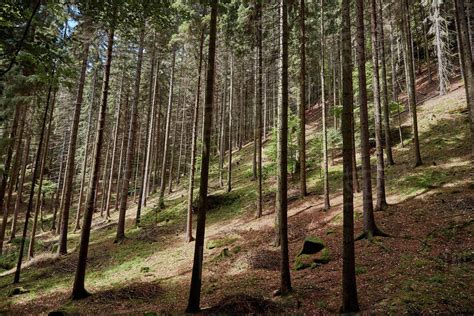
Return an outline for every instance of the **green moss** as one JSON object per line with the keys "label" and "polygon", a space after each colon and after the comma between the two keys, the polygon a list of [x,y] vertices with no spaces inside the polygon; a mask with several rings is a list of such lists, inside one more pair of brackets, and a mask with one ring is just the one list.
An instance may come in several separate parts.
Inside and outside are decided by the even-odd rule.
{"label": "green moss", "polygon": [[368,272],[367,268],[363,266],[356,265],[355,270],[356,275],[359,275],[364,274]]}
{"label": "green moss", "polygon": [[209,240],[206,244],[206,248],[209,249],[219,248],[225,246],[233,244],[237,239],[238,238],[227,236],[226,237],[219,239]]}

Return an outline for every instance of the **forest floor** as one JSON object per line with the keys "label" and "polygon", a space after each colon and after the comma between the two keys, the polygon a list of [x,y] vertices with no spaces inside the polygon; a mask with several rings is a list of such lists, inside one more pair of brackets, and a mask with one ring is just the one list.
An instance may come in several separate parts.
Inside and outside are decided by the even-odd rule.
{"label": "forest floor", "polygon": [[[388,210],[375,213],[378,226],[392,237],[356,241],[356,268],[359,302],[362,311],[379,314],[474,313],[474,166],[469,157],[470,139],[463,86],[458,82],[453,83],[449,95],[436,96],[436,87],[420,81],[418,114],[421,151],[424,164],[415,169],[410,133],[409,113],[402,114],[402,130],[406,138],[403,148],[399,142],[396,117],[391,121],[394,138],[397,142],[393,149],[395,165],[386,167]],[[274,248],[274,179],[266,173],[264,189],[264,217],[255,219],[256,183],[252,180],[252,143],[234,154],[233,190],[229,194],[219,187],[217,163],[211,164],[211,206],[207,218],[201,303],[204,313],[220,312],[249,313],[280,312],[322,314],[338,313],[341,299],[342,247],[342,164],[339,156],[330,167],[331,209],[323,212],[323,205],[320,172],[311,165],[308,177],[309,197],[298,199],[296,178],[289,183],[289,247],[293,293],[285,297],[273,297],[272,293],[279,287],[279,248]],[[119,244],[114,244],[116,217],[106,224],[99,216],[95,216],[89,255],[86,288],[94,294],[85,300],[72,302],[69,298],[77,260],[78,233],[70,235],[70,255],[58,258],[50,252],[57,237],[48,232],[39,236],[37,257],[25,265],[20,285],[25,293],[12,296],[11,291],[19,285],[12,285],[13,270],[6,270],[0,274],[0,314],[36,314],[54,311],[90,314],[183,312],[186,306],[191,273],[194,243],[184,243],[186,202],[184,186],[180,186],[165,200],[167,208],[157,211],[157,199],[150,198],[139,229],[134,226],[134,209],[128,209],[127,239]],[[295,259],[307,235],[321,238],[329,250],[329,262],[296,271]],[[355,230],[358,235],[362,228],[361,193],[355,193]],[[316,120],[309,120],[307,128],[309,139],[314,133]]]}

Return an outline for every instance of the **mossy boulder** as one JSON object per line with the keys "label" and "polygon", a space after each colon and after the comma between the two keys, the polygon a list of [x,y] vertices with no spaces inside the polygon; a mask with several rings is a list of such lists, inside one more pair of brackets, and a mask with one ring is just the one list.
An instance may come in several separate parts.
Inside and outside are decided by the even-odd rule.
{"label": "mossy boulder", "polygon": [[296,271],[301,270],[309,268],[314,268],[321,264],[327,264],[330,260],[330,254],[329,249],[325,246],[323,241],[317,237],[308,236],[305,239],[301,250],[295,259],[294,268]]}
{"label": "mossy boulder", "polygon": [[310,255],[315,254],[319,252],[323,249],[325,248],[324,242],[319,238],[317,237],[311,236],[307,236],[304,241],[303,246],[302,248],[298,254],[298,256],[303,255]]}

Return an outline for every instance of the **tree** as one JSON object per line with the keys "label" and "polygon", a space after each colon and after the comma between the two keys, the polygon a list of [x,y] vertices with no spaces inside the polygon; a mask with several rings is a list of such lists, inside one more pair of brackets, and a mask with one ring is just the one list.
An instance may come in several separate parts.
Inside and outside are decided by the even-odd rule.
{"label": "tree", "polygon": [[322,119],[323,147],[323,159],[324,177],[323,181],[324,183],[323,187],[324,193],[324,210],[328,210],[331,206],[330,204],[329,187],[328,157],[328,151],[327,128],[327,113],[325,93],[325,85],[324,62],[324,30],[323,7],[323,0],[320,0],[320,11],[321,15],[320,19],[321,43],[321,65],[320,69],[321,83],[321,89]]}
{"label": "tree", "polygon": [[196,158],[197,142],[199,111],[200,101],[201,81],[202,67],[203,55],[204,37],[205,35],[204,28],[202,28],[200,37],[199,46],[198,78],[197,80],[195,97],[193,117],[192,143],[191,146],[191,157],[189,177],[187,211],[186,234],[186,242],[190,242],[194,240],[192,233],[192,209],[193,205],[194,185],[194,178],[196,166]]}
{"label": "tree", "polygon": [[300,57],[299,90],[299,101],[298,105],[299,121],[299,157],[300,179],[299,178],[300,195],[303,197],[307,195],[306,178],[306,147],[305,124],[306,88],[306,82],[305,78],[306,62],[305,51],[306,47],[305,42],[306,42],[305,25],[305,0],[300,0],[299,10],[300,52],[299,50]]}
{"label": "tree", "polygon": [[280,31],[280,52],[279,61],[280,75],[279,90],[278,129],[277,154],[277,183],[276,206],[276,211],[278,215],[281,256],[280,268],[281,280],[280,288],[281,294],[284,295],[292,291],[289,265],[288,242],[287,207],[288,207],[287,192],[288,183],[287,179],[288,175],[287,166],[288,144],[288,63],[288,7],[287,0],[280,0],[280,19],[279,23]]}
{"label": "tree", "polygon": [[127,207],[128,193],[130,185],[130,180],[132,175],[132,171],[135,148],[135,144],[137,136],[138,114],[138,109],[141,74],[143,57],[145,30],[145,23],[143,20],[143,24],[140,27],[138,54],[137,65],[135,76],[134,95],[131,109],[129,133],[126,154],[125,164],[124,166],[125,170],[122,187],[121,188],[121,198],[119,212],[119,217],[115,242],[119,242],[125,238],[125,219]]}
{"label": "tree", "polygon": [[256,160],[257,194],[257,217],[261,217],[263,210],[263,200],[262,185],[263,181],[262,174],[262,105],[263,97],[262,99],[263,81],[262,82],[263,74],[263,37],[262,30],[263,26],[262,21],[262,4],[261,0],[256,0],[256,36],[257,45],[256,50],[257,54],[256,67],[256,93],[255,116],[254,137],[256,153]]}
{"label": "tree", "polygon": [[200,181],[199,200],[196,237],[192,273],[190,291],[186,312],[190,313],[199,311],[200,307],[201,285],[202,269],[205,229],[206,214],[208,206],[207,196],[208,192],[208,184],[210,151],[211,127],[213,108],[214,85],[215,71],[216,40],[217,26],[217,11],[218,1],[211,1],[211,8],[207,70],[207,81],[205,97],[203,131],[203,140],[201,170]]}
{"label": "tree", "polygon": [[408,0],[402,0],[399,4],[399,11],[401,15],[401,25],[404,57],[405,63],[406,84],[407,88],[408,100],[411,115],[412,123],[413,140],[415,157],[415,167],[422,165],[418,133],[418,129],[416,105],[415,74],[413,58],[413,51],[411,30],[410,28],[409,9]]}
{"label": "tree", "polygon": [[67,254],[67,239],[69,220],[69,213],[73,192],[73,179],[75,172],[75,161],[77,137],[80,116],[83,100],[83,95],[88,59],[88,55],[90,42],[86,40],[83,44],[82,63],[77,92],[76,101],[71,129],[66,170],[64,189],[64,198],[61,218],[60,233],[58,251],[59,256]]}
{"label": "tree", "polygon": [[[22,236],[21,236],[19,253],[13,283],[19,283],[20,279],[22,262],[24,250],[28,228],[29,220],[33,206],[33,202],[36,182],[40,166],[41,159],[41,155],[43,148],[43,143],[46,123],[47,121],[51,98],[52,84],[49,85],[45,109],[42,122],[43,122],[40,133],[39,137],[39,141],[37,151],[35,159],[34,169],[31,181],[30,191],[29,195],[27,208],[25,214],[25,220],[23,228]],[[52,76],[54,78],[54,71]]]}
{"label": "tree", "polygon": [[381,100],[383,112],[383,123],[385,142],[385,148],[387,163],[390,165],[394,165],[395,163],[393,159],[392,148],[392,143],[390,127],[390,109],[388,99],[388,91],[386,58],[384,29],[383,8],[383,0],[379,0],[378,13],[378,28],[380,57],[381,81],[381,93],[382,95]]}
{"label": "tree", "polygon": [[467,23],[464,0],[454,0],[455,5],[456,21],[459,39],[462,58],[462,64],[465,84],[466,96],[466,100],[469,112],[470,118],[471,142],[471,157],[474,158],[474,64],[472,52],[473,47],[471,47],[469,32],[469,27]]}
{"label": "tree", "polygon": [[376,0],[371,0],[371,24],[372,46],[373,72],[373,87],[374,101],[375,123],[376,157],[377,155],[377,168],[376,189],[377,195],[376,210],[385,210],[388,206],[386,201],[385,192],[385,179],[384,160],[382,140],[382,122],[380,90],[379,67],[379,57],[378,53],[379,51],[377,35],[377,13]]}
{"label": "tree", "polygon": [[[160,191],[159,200],[159,204],[160,208],[164,208],[164,193],[166,185],[166,171],[168,151],[168,145],[172,110],[173,100],[174,78],[176,54],[176,48],[173,48],[172,56],[171,69],[170,81],[169,88],[169,95],[167,111],[166,118],[166,123],[164,139],[163,158],[162,162],[161,177]],[[171,177],[171,173],[169,176]]]}
{"label": "tree", "polygon": [[[85,288],[85,276],[89,244],[91,226],[95,203],[95,197],[98,184],[98,179],[100,171],[101,155],[103,148],[104,134],[109,86],[110,71],[113,54],[114,31],[115,33],[114,22],[108,31],[108,40],[106,62],[104,70],[104,77],[102,91],[102,95],[97,125],[95,142],[94,147],[93,164],[91,172],[92,176],[90,183],[90,188],[86,199],[86,203],[81,232],[78,260],[71,297],[74,300],[82,299],[90,295]],[[113,20],[117,12],[113,11]]]}
{"label": "tree", "polygon": [[359,311],[357,292],[355,268],[354,229],[353,196],[352,173],[352,137],[353,95],[352,70],[351,41],[351,35],[350,0],[342,0],[342,6],[341,10],[342,22],[341,33],[342,39],[341,43],[342,47],[342,97],[343,109],[341,125],[343,138],[343,259],[342,292],[342,313],[354,313]]}

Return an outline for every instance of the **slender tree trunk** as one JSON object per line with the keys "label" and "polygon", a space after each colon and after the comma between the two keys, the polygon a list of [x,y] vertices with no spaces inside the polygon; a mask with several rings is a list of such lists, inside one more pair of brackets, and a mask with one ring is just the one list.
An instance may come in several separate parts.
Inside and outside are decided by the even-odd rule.
{"label": "slender tree trunk", "polygon": [[87,172],[87,163],[89,151],[90,133],[91,134],[94,103],[95,95],[95,89],[97,78],[97,70],[95,70],[94,73],[92,92],[92,98],[90,106],[89,105],[88,121],[85,144],[84,147],[84,156],[82,164],[81,175],[81,179],[80,190],[78,200],[78,205],[76,215],[76,222],[75,226],[74,231],[80,230],[80,222],[83,200],[84,191],[85,185],[85,181]]}
{"label": "slender tree trunk", "polygon": [[225,68],[223,82],[224,80],[223,99],[222,97],[220,116],[220,122],[219,145],[220,152],[219,157],[219,183],[220,187],[224,187],[223,180],[224,159],[225,151],[225,130],[226,132],[225,123],[225,117],[227,98],[227,62],[225,62]]}
{"label": "slender tree trunk", "polygon": [[125,100],[125,104],[124,123],[122,135],[120,154],[116,187],[116,194],[114,210],[118,211],[119,204],[121,199],[120,192],[121,194],[121,189],[123,182],[123,164],[125,159],[126,151],[125,147],[128,143],[129,123],[129,92],[127,88]]}
{"label": "slender tree trunk", "polygon": [[257,91],[256,92],[255,117],[255,121],[256,125],[254,126],[255,130],[254,140],[256,143],[256,159],[257,193],[257,217],[261,217],[263,210],[263,199],[262,184],[263,180],[262,173],[262,110],[263,70],[263,41],[262,8],[262,1],[257,1],[256,6],[257,24],[256,22],[257,31],[256,29],[257,44],[256,51],[257,49],[256,80],[257,78],[256,87]]}
{"label": "slender tree trunk", "polygon": [[102,97],[97,125],[94,149],[94,159],[91,172],[92,178],[90,182],[91,186],[88,192],[82,226],[80,239],[79,254],[71,298],[74,300],[82,299],[90,295],[86,290],[84,285],[91,227],[94,210],[94,199],[98,184],[98,179],[100,171],[101,156],[103,147],[105,123],[108,97],[110,71],[112,60],[114,33],[114,27],[108,33],[107,57],[104,72],[104,76],[102,92]]}
{"label": "slender tree trunk", "polygon": [[378,230],[375,224],[373,205],[372,190],[371,164],[370,159],[369,128],[367,92],[366,64],[365,41],[364,10],[364,0],[356,0],[357,31],[356,42],[357,43],[356,50],[358,73],[358,84],[359,91],[358,98],[360,109],[360,132],[362,172],[363,182],[363,211],[364,233],[358,238],[369,237],[377,234]]}
{"label": "slender tree trunk", "polygon": [[206,213],[208,206],[207,198],[208,190],[209,161],[210,157],[211,126],[213,110],[214,76],[215,62],[217,23],[217,12],[218,0],[211,2],[209,46],[207,69],[207,82],[205,100],[203,134],[202,164],[201,169],[199,199],[199,204],[195,247],[190,290],[188,304],[186,310],[187,313],[196,312],[200,310],[201,284],[204,242]]}
{"label": "slender tree trunk", "polygon": [[41,208],[42,194],[43,196],[42,188],[44,175],[44,171],[49,149],[49,142],[52,128],[53,116],[55,106],[56,96],[56,92],[55,90],[51,103],[51,109],[49,115],[48,122],[48,126],[44,143],[44,148],[41,159],[39,180],[36,199],[34,218],[30,239],[28,250],[28,260],[34,257],[34,246],[36,234],[38,217]]}
{"label": "slender tree trunk", "polygon": [[168,151],[168,147],[170,127],[171,116],[173,101],[174,78],[176,50],[173,49],[172,57],[171,72],[170,84],[169,89],[169,97],[167,110],[166,121],[165,133],[164,138],[164,143],[162,164],[161,175],[161,182],[160,189],[159,204],[160,208],[164,208],[164,195],[166,183],[166,170]]}
{"label": "slender tree trunk", "polygon": [[382,126],[380,96],[379,62],[377,34],[377,13],[376,0],[371,0],[371,22],[372,48],[373,70],[373,85],[374,101],[375,123],[375,136],[376,144],[377,166],[376,191],[377,193],[376,210],[383,210],[387,208],[387,204],[385,196],[384,158],[382,140]]}
{"label": "slender tree trunk", "polygon": [[324,177],[323,181],[324,183],[323,187],[324,193],[324,210],[328,210],[331,206],[330,204],[329,189],[329,184],[328,161],[328,152],[327,129],[327,113],[325,95],[325,86],[324,63],[324,30],[323,7],[323,0],[320,1],[321,22],[320,20],[321,34],[321,65],[320,69],[321,73],[321,88],[322,118],[323,140],[323,153]]}
{"label": "slender tree trunk", "polygon": [[60,160],[60,166],[58,174],[58,182],[57,189],[56,189],[53,208],[54,208],[51,228],[51,232],[56,233],[56,229],[57,229],[56,225],[57,219],[57,213],[60,202],[60,195],[61,195],[63,190],[62,190],[63,175],[64,159],[66,147],[67,137],[67,133],[64,133],[63,143],[61,151]]}
{"label": "slender tree trunk", "polygon": [[178,162],[178,165],[176,179],[176,184],[178,185],[180,180],[181,172],[181,165],[183,150],[183,138],[185,130],[184,129],[184,124],[186,117],[185,118],[186,110],[186,92],[183,99],[182,119],[181,122],[180,143],[179,148]]}
{"label": "slender tree trunk", "polygon": [[[141,213],[141,209],[145,204],[147,191],[148,173],[150,159],[151,149],[151,145],[153,126],[153,122],[155,107],[155,99],[153,91],[153,81],[155,73],[154,69],[155,65],[155,46],[152,49],[152,54],[150,62],[150,77],[149,98],[149,102],[147,112],[147,116],[145,146],[145,156],[143,166],[142,164],[140,187],[139,200],[137,204],[136,219],[136,226],[139,226],[140,222]],[[155,80],[155,87],[156,85],[156,80],[158,80],[158,72],[157,70]]]}
{"label": "slender tree trunk", "polygon": [[[172,143],[170,147],[171,153],[169,165],[168,190],[168,194],[172,194],[172,186],[174,167],[174,161],[176,149],[177,128],[179,113],[179,109],[177,108],[173,111],[175,112],[174,119],[171,123],[173,126],[172,128],[173,132],[172,139]],[[179,91],[178,96],[178,108],[181,98],[181,94]]]}
{"label": "slender tree trunk", "polygon": [[409,9],[408,0],[402,0],[400,3],[400,11],[402,18],[402,35],[404,44],[405,66],[407,90],[410,111],[411,113],[415,158],[415,167],[422,165],[418,134],[417,117],[416,104],[415,75],[413,58],[412,35],[411,37],[410,21],[408,13]]}
{"label": "slender tree trunk", "polygon": [[300,90],[299,93],[299,102],[298,106],[299,120],[299,155],[300,178],[299,180],[300,196],[303,197],[307,195],[306,176],[306,149],[305,112],[306,100],[305,102],[306,90],[305,74],[306,68],[305,45],[306,40],[305,27],[305,0],[300,0],[299,24],[300,48],[300,62],[299,85]]}
{"label": "slender tree trunk", "polygon": [[[35,190],[35,186],[38,175],[38,172],[40,167],[41,155],[43,148],[43,142],[46,124],[48,116],[51,98],[52,86],[51,83],[49,86],[45,108],[42,122],[44,122],[42,125],[39,137],[39,140],[31,182],[30,191],[29,195],[27,208],[25,214],[25,220],[23,228],[22,236],[20,242],[20,246],[13,284],[19,283],[20,279],[22,259],[23,259],[25,243],[31,211],[33,206],[33,202]],[[52,75],[54,78],[54,71]]]}
{"label": "slender tree trunk", "polygon": [[201,85],[202,64],[203,58],[203,53],[204,39],[205,33],[204,28],[201,31],[199,50],[198,75],[195,99],[193,118],[192,142],[191,145],[191,163],[189,175],[188,197],[187,206],[186,238],[186,242],[190,242],[194,240],[192,233],[192,214],[193,206],[194,184],[194,178],[196,166],[196,153],[197,143],[198,129],[199,109],[200,105]]}
{"label": "slender tree trunk", "polygon": [[277,214],[278,212],[280,236],[281,258],[280,267],[281,280],[280,289],[282,296],[292,291],[289,265],[288,244],[287,205],[287,188],[288,184],[287,178],[288,174],[287,167],[288,145],[288,104],[289,100],[288,81],[288,23],[287,0],[280,0],[280,54],[279,59],[281,75],[280,82],[280,94],[278,126],[277,159],[277,183],[276,206]]}
{"label": "slender tree trunk", "polygon": [[13,213],[14,216],[12,220],[11,230],[10,234],[9,243],[16,237],[17,225],[17,220],[20,208],[22,202],[24,187],[26,176],[26,172],[29,160],[30,153],[31,137],[31,130],[29,133],[29,139],[27,139],[27,143],[25,149],[24,155],[22,161],[23,166],[19,181],[17,192],[17,196],[15,202]]}
{"label": "slender tree trunk", "polygon": [[342,18],[341,32],[342,38],[341,42],[342,48],[342,101],[343,105],[342,120],[341,124],[343,140],[343,260],[342,283],[342,302],[341,313],[357,313],[359,309],[357,294],[355,267],[354,226],[353,201],[352,168],[352,137],[353,99],[352,66],[351,45],[351,35],[350,0],[342,0],[342,7],[341,14]]}
{"label": "slender tree trunk", "polygon": [[378,13],[378,19],[379,39],[380,46],[379,46],[381,62],[380,61],[381,69],[381,85],[383,117],[383,122],[385,141],[385,146],[387,162],[390,165],[394,165],[395,163],[393,159],[392,148],[392,144],[390,128],[390,110],[388,98],[388,89],[386,64],[385,43],[384,28],[383,9],[382,9],[384,2],[383,0],[379,0]]}
{"label": "slender tree trunk", "polygon": [[230,192],[232,189],[232,151],[233,147],[232,145],[233,135],[232,131],[233,127],[233,118],[232,114],[233,108],[233,102],[234,94],[233,92],[234,86],[233,82],[234,78],[234,65],[233,56],[231,52],[230,71],[230,85],[229,90],[230,88],[229,105],[228,115],[229,123],[228,129],[229,159],[228,163],[227,186],[227,192]]}
{"label": "slender tree trunk", "polygon": [[[14,144],[11,140],[7,146],[6,157],[4,165],[0,186],[0,211],[3,210],[3,214],[2,223],[0,234],[0,255],[2,252],[4,239],[8,218],[8,211],[9,207],[7,204],[4,209],[4,199],[8,181],[10,173],[11,162],[14,148]],[[17,129],[20,116],[21,105],[16,105],[14,117],[12,122],[12,126],[9,135],[9,139],[12,140],[16,138]]]}
{"label": "slender tree trunk", "polygon": [[[126,73],[124,65],[122,72],[122,76],[119,94],[118,97],[116,113],[114,134],[113,138],[112,153],[110,171],[107,190],[105,207],[106,213],[106,219],[110,219],[110,201],[112,193],[113,178],[115,167],[115,162],[118,149],[118,144],[117,146],[118,141],[122,109],[122,100],[123,92],[125,84],[125,75]],[[117,177],[117,182],[121,181]]]}
{"label": "slender tree trunk", "polygon": [[132,175],[133,161],[133,155],[135,151],[135,144],[137,136],[138,112],[138,108],[140,88],[141,73],[142,67],[144,45],[145,29],[144,24],[141,28],[139,39],[139,44],[137,64],[135,76],[134,96],[131,110],[129,134],[125,162],[125,169],[122,187],[121,188],[121,197],[117,230],[115,242],[122,241],[125,237],[125,220],[127,207],[128,193],[130,185],[130,180]]}
{"label": "slender tree trunk", "polygon": [[78,129],[80,116],[83,100],[83,94],[87,68],[87,64],[90,42],[86,41],[83,45],[83,56],[81,70],[76,98],[76,102],[73,117],[70,136],[67,163],[66,169],[65,184],[64,199],[62,211],[58,251],[59,256],[67,254],[67,239],[69,220],[69,214],[73,192],[73,180],[75,173],[75,160]]}
{"label": "slender tree trunk", "polygon": [[464,0],[455,0],[455,5],[456,21],[458,29],[462,58],[462,64],[464,76],[466,94],[466,98],[470,119],[471,141],[471,157],[474,158],[474,65],[469,33],[469,25],[467,24]]}
{"label": "slender tree trunk", "polygon": [[[400,115],[400,106],[398,96],[398,90],[399,92],[398,83],[398,57],[397,59],[398,54],[395,52],[396,48],[396,43],[395,43],[393,23],[392,24],[393,17],[390,21],[390,43],[391,43],[390,47],[391,65],[391,74],[392,96],[392,100],[397,103],[397,107],[398,127],[400,143],[402,147],[404,146],[403,141],[403,136]],[[393,10],[391,10],[391,14],[393,14]]]}

